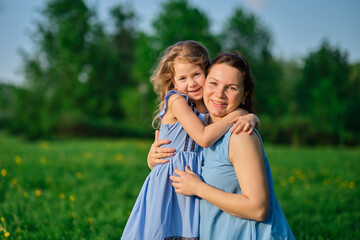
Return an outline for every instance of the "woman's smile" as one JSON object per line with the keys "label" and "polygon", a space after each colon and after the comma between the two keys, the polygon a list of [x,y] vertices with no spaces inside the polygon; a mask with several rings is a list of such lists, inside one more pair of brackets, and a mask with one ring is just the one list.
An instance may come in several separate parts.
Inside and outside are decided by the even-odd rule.
{"label": "woman's smile", "polygon": [[226,104],[226,103],[222,101],[218,101],[213,99],[210,99],[211,102],[216,106],[222,107],[227,105]]}
{"label": "woman's smile", "polygon": [[239,70],[235,68],[225,64],[216,64],[212,66],[205,82],[204,93],[204,102],[210,114],[213,121],[216,121],[217,118],[221,118],[236,109],[245,98],[243,88],[243,79],[242,75]]}

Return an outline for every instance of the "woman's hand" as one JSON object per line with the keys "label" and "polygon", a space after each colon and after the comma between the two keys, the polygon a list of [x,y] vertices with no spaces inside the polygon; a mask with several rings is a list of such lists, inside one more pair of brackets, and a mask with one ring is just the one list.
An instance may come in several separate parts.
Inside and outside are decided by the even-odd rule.
{"label": "woman's hand", "polygon": [[246,132],[250,135],[253,131],[256,126],[260,124],[260,120],[258,118],[255,114],[250,113],[242,116],[237,117],[230,121],[230,123],[235,123],[233,127],[231,128],[231,132],[235,134],[239,134],[241,132]]}
{"label": "woman's hand", "polygon": [[189,167],[187,165],[184,172],[180,170],[175,168],[174,173],[179,176],[172,175],[169,177],[172,182],[173,187],[175,188],[175,192],[178,193],[190,196],[197,195],[198,195],[202,185],[204,183],[200,178],[198,175],[191,171]]}
{"label": "woman's hand", "polygon": [[147,161],[148,165],[151,170],[158,164],[163,164],[169,162],[169,160],[164,158],[170,157],[174,155],[175,150],[174,148],[170,148],[160,147],[165,144],[168,144],[172,141],[165,139],[163,139],[159,140],[159,132],[157,129],[155,132],[155,140],[151,146],[151,147],[148,154]]}

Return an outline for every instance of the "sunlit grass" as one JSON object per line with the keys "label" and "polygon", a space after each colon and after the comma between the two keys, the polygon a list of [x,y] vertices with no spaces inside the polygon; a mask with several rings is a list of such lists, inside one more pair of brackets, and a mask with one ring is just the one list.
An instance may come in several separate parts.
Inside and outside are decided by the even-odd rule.
{"label": "sunlit grass", "polygon": [[[26,142],[0,133],[0,239],[119,239],[138,193],[145,178],[149,172],[146,162],[146,155],[151,143],[150,141],[129,139],[115,140],[98,139],[94,140],[77,140]],[[360,234],[357,225],[360,221],[359,187],[360,181],[359,149],[346,149],[296,148],[265,145],[271,166],[277,197],[288,221],[297,239],[353,239]]]}

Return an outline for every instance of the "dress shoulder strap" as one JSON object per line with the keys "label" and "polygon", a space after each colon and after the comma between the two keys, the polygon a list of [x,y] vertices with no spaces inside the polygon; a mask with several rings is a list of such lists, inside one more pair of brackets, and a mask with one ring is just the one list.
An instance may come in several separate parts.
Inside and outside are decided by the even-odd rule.
{"label": "dress shoulder strap", "polygon": [[188,103],[189,101],[189,100],[188,96],[185,95],[178,92],[179,91],[174,90],[170,90],[166,95],[164,100],[165,102],[165,103],[163,108],[158,115],[159,118],[161,119],[165,114],[167,110],[168,106],[168,99],[169,99],[171,95],[176,94],[177,94],[184,97],[187,101]]}

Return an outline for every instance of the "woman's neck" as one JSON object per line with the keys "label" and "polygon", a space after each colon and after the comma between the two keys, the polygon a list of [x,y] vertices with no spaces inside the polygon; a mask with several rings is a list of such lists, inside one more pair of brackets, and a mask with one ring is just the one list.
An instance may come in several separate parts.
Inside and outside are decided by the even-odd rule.
{"label": "woman's neck", "polygon": [[221,117],[215,116],[210,113],[209,114],[209,124],[212,123],[219,121],[223,118]]}

